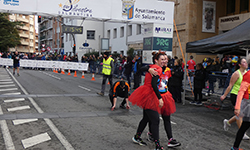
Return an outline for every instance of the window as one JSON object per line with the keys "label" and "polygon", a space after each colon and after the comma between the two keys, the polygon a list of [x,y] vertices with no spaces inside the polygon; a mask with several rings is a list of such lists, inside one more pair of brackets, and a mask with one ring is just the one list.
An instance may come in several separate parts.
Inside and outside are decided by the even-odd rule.
{"label": "window", "polygon": [[121,27],[120,30],[120,37],[124,37],[124,27]]}
{"label": "window", "polygon": [[139,23],[137,26],[137,35],[141,34],[141,25]]}
{"label": "window", "polygon": [[88,30],[87,33],[87,39],[95,39],[95,31],[92,30]]}
{"label": "window", "polygon": [[113,34],[113,38],[117,38],[117,29],[115,27]]}
{"label": "window", "polygon": [[128,36],[131,36],[132,34],[132,25],[128,25]]}
{"label": "window", "polygon": [[249,0],[241,0],[240,3],[240,9],[241,13],[243,11],[248,11],[249,9]]}
{"label": "window", "polygon": [[26,16],[23,15],[22,18],[26,19]]}
{"label": "window", "polygon": [[110,38],[110,30],[108,30],[107,33],[107,38],[111,39]]}
{"label": "window", "polygon": [[235,13],[235,0],[227,0],[227,14]]}

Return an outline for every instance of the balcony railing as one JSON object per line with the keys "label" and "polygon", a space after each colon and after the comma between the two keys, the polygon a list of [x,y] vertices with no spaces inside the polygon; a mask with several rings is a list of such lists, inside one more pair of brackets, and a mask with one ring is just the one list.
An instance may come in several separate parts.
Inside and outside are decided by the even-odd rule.
{"label": "balcony railing", "polygon": [[29,23],[29,20],[25,18],[19,17],[17,17],[17,21],[19,21]]}
{"label": "balcony railing", "polygon": [[21,38],[29,38],[29,35],[27,34],[21,33],[19,34]]}
{"label": "balcony railing", "polygon": [[21,41],[21,44],[24,45],[29,45],[29,42],[25,41]]}

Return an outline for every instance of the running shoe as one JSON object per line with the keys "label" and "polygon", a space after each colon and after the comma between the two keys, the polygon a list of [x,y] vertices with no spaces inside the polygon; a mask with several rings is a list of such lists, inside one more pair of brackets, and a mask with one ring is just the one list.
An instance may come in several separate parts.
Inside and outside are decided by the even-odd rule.
{"label": "running shoe", "polygon": [[104,93],[101,92],[96,94],[99,94],[97,95],[104,96]]}
{"label": "running shoe", "polygon": [[193,101],[188,104],[194,105],[197,103],[194,101]]}
{"label": "running shoe", "polygon": [[200,106],[204,105],[200,102],[195,103],[196,106]]}
{"label": "running shoe", "polygon": [[244,149],[238,148],[231,147],[231,149],[229,150],[242,150]]}
{"label": "running shoe", "polygon": [[225,119],[223,121],[224,126],[224,130],[227,131],[228,131],[228,130],[231,125],[227,123],[229,122],[227,121],[229,120]]}
{"label": "running shoe", "polygon": [[155,146],[157,147],[153,150],[163,150],[163,147],[161,146]]}
{"label": "running shoe", "polygon": [[133,137],[132,140],[133,142],[142,146],[146,146],[147,145],[141,138],[137,138]]}
{"label": "running shoe", "polygon": [[249,140],[250,139],[248,135],[245,134],[247,133],[245,133],[242,139],[245,140]]}
{"label": "running shoe", "polygon": [[147,135],[149,137],[146,139],[150,142],[154,142],[154,140],[152,136],[152,133],[148,132]]}
{"label": "running shoe", "polygon": [[172,138],[171,138],[168,143],[168,147],[172,148],[175,147],[182,145],[181,144],[181,143]]}

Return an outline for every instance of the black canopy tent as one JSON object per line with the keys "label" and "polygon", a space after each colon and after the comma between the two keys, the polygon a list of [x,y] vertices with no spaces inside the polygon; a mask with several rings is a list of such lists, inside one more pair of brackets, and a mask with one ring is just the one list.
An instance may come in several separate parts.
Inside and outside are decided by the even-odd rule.
{"label": "black canopy tent", "polygon": [[250,19],[249,19],[244,22],[238,26],[227,32],[213,37],[192,42],[188,42],[186,46],[186,53],[204,53],[221,54],[225,54],[246,55],[246,49],[247,51],[250,47]]}

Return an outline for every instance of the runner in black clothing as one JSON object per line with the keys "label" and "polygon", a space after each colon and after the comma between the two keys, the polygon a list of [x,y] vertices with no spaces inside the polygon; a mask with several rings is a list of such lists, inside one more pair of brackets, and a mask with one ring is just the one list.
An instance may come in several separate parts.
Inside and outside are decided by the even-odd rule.
{"label": "runner in black clothing", "polygon": [[12,55],[13,63],[13,76],[15,73],[15,69],[17,69],[17,74],[19,77],[19,72],[20,62],[19,64],[20,57],[17,51],[16,50],[14,55]]}
{"label": "runner in black clothing", "polygon": [[[113,85],[112,90],[111,88],[109,94],[111,105],[112,103],[111,110],[113,111],[115,109],[117,100],[117,96],[124,98],[123,102],[121,103],[120,108],[126,109],[125,108],[129,109],[130,108],[128,100],[128,93],[130,89],[130,88],[127,82],[123,81],[118,81]],[[126,107],[124,106],[125,104],[126,102]]]}

